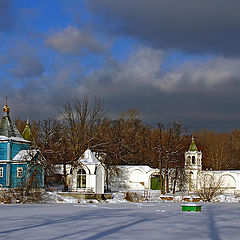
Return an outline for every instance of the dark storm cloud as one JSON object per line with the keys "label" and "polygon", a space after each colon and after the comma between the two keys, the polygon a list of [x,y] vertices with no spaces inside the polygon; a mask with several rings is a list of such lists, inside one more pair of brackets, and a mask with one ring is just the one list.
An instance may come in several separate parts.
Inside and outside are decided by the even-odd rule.
{"label": "dark storm cloud", "polygon": [[[161,67],[168,55],[166,52],[148,47],[138,47],[129,57],[125,62],[119,61],[109,58],[101,69],[94,70],[90,73],[86,75],[81,67],[80,63],[66,63],[60,67],[55,66],[51,75],[37,77],[35,81],[31,80],[24,82],[23,88],[14,91],[9,85],[1,86],[1,95],[10,92],[9,99],[14,99],[12,102],[13,106],[18,106],[15,113],[21,115],[27,111],[30,116],[34,116],[34,119],[57,115],[64,103],[74,97],[80,97],[87,95],[91,100],[95,96],[102,97],[105,99],[107,111],[112,118],[118,117],[120,113],[130,108],[137,108],[141,114],[140,116],[145,122],[156,126],[157,123],[162,122],[166,123],[172,120],[182,120],[186,126],[190,126],[194,130],[201,128],[207,128],[220,131],[226,131],[237,127],[240,120],[239,108],[240,94],[239,96],[240,82],[240,59],[232,59],[221,57],[214,57],[206,61],[199,62],[198,60],[187,61],[173,68],[168,72],[163,71]],[[74,71],[76,77],[71,77]]]}
{"label": "dark storm cloud", "polygon": [[87,7],[95,14],[106,20],[105,23],[109,31],[113,33],[117,31],[143,40],[150,43],[155,47],[160,48],[175,48],[190,52],[205,52],[220,53],[230,55],[240,54],[240,16],[239,12],[240,6],[240,1],[236,0],[200,0],[146,0],[123,0],[119,1],[105,0],[85,0]]}
{"label": "dark storm cloud", "polygon": [[17,62],[15,65],[15,67],[11,70],[9,71],[17,77],[20,78],[32,78],[40,76],[44,71],[43,65],[37,57],[33,55],[23,55],[19,57],[18,56]]}
{"label": "dark storm cloud", "polygon": [[11,0],[0,0],[0,31],[8,31],[13,28],[14,28],[15,24],[15,11],[13,5],[13,1]]}
{"label": "dark storm cloud", "polygon": [[[240,117],[238,103],[240,99],[239,91],[240,87],[240,59],[231,59],[220,57],[214,57],[206,61],[191,60],[182,64],[168,72],[161,71],[161,67],[165,56],[164,52],[145,47],[138,50],[124,63],[111,61],[106,68],[93,72],[86,80],[84,86],[85,92],[90,95],[98,95],[106,97],[109,112],[116,116],[130,107],[139,109],[142,118],[148,123],[155,125],[159,122],[167,122],[173,120],[182,120],[187,125],[194,129],[207,128],[220,131],[224,131],[238,127]],[[83,90],[83,85],[78,87]]]}

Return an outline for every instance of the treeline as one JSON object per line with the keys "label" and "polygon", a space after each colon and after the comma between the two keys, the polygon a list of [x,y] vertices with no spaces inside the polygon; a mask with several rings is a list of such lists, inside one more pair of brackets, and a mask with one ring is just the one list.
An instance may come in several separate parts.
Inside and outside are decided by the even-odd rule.
{"label": "treeline", "polygon": [[[128,110],[115,120],[109,119],[105,111],[103,99],[96,98],[91,102],[85,97],[80,99],[76,98],[66,104],[57,118],[31,122],[32,140],[33,144],[39,147],[43,154],[46,160],[46,168],[50,172],[54,164],[70,164],[75,165],[77,160],[84,152],[88,148],[98,153],[106,167],[118,165],[148,165],[152,167],[161,169],[180,168],[184,167],[184,153],[188,148],[191,142],[192,133],[184,127],[181,121],[174,121],[164,125],[160,120],[158,125],[154,127],[144,124],[142,120],[138,117],[136,110]],[[203,130],[193,133],[197,147],[203,152],[203,169],[211,169],[215,170],[228,169],[240,169],[239,152],[240,154],[240,130],[235,130],[229,133],[216,133],[212,131]],[[14,121],[20,131],[23,131],[26,123],[19,118]]]}

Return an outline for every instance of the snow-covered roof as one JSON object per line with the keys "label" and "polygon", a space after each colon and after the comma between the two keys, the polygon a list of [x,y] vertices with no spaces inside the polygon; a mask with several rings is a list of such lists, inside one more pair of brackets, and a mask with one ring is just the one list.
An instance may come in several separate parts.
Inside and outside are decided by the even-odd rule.
{"label": "snow-covered roof", "polygon": [[154,170],[156,170],[152,168],[147,165],[118,165],[117,167],[124,169],[126,169],[130,170],[134,168],[139,168],[144,171],[147,172]]}
{"label": "snow-covered roof", "polygon": [[22,138],[18,137],[8,137],[1,135],[0,136],[0,141],[6,141],[10,140],[20,142],[30,143],[30,142]]}
{"label": "snow-covered roof", "polygon": [[227,172],[240,174],[240,170],[203,170],[204,173],[226,173]]}
{"label": "snow-covered roof", "polygon": [[100,160],[99,162],[97,159],[91,151],[92,150],[88,149],[84,152],[83,157],[81,157],[77,160],[84,164],[88,164],[93,165],[91,164],[95,165],[93,164],[97,165],[100,164]]}
{"label": "snow-covered roof", "polygon": [[34,149],[32,150],[22,150],[11,160],[16,161],[30,161],[35,157],[38,152],[38,150]]}

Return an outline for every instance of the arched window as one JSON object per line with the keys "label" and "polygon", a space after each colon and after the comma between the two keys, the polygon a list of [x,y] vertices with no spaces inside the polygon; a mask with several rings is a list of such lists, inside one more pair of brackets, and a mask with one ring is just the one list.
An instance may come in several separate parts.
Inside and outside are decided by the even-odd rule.
{"label": "arched window", "polygon": [[192,164],[195,164],[195,156],[192,156]]}
{"label": "arched window", "polygon": [[190,164],[191,162],[191,157],[189,155],[187,158],[187,164]]}
{"label": "arched window", "polygon": [[83,169],[79,169],[77,173],[77,188],[86,188],[86,171]]}

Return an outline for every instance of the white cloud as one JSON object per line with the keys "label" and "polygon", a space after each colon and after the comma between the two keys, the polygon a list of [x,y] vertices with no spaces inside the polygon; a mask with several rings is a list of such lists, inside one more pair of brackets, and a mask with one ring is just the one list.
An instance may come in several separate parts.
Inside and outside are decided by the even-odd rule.
{"label": "white cloud", "polygon": [[87,78],[88,80],[86,84],[92,87],[97,85],[98,89],[102,89],[104,93],[108,91],[107,89],[112,88],[112,95],[114,91],[121,92],[128,86],[128,88],[135,89],[143,87],[151,87],[157,89],[162,92],[186,92],[190,89],[197,92],[202,91],[205,89],[213,89],[217,86],[223,85],[240,78],[240,58],[212,57],[208,59],[199,60],[199,58],[184,61],[182,64],[177,65],[168,71],[164,71],[162,68],[164,62],[169,55],[164,51],[147,47],[141,47],[132,52],[132,54],[125,62],[109,61],[105,68],[99,70],[93,71],[91,75]]}
{"label": "white cloud", "polygon": [[68,27],[60,31],[55,32],[49,35],[47,39],[46,40],[46,44],[52,48],[56,50],[67,54],[74,55],[82,55],[88,52],[95,54],[100,54],[104,52],[104,48],[102,44],[89,32],[88,31],[79,29],[73,26],[68,26]]}

